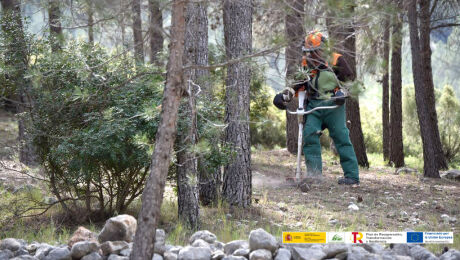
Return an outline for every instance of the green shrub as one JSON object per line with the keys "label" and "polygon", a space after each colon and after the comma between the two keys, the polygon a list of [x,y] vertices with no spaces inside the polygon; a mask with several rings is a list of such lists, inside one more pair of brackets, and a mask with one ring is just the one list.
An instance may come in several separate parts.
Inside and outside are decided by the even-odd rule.
{"label": "green shrub", "polygon": [[[85,203],[88,216],[92,212],[113,214],[123,212],[130,203],[141,194],[150,163],[150,156],[157,127],[161,95],[162,77],[151,68],[135,68],[130,60],[109,55],[101,47],[72,42],[60,52],[52,54],[45,44],[36,43],[36,59],[31,68],[31,77],[33,84],[32,94],[34,105],[31,115],[33,123],[31,129],[40,162],[44,167],[51,190],[68,213],[77,214],[71,210]],[[92,208],[93,203],[97,201],[97,208]]]}

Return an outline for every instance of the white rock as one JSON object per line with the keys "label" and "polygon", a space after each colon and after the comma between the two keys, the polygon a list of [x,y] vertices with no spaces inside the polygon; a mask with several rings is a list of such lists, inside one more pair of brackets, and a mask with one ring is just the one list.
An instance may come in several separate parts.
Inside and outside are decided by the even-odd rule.
{"label": "white rock", "polygon": [[107,260],[128,260],[129,258],[124,256],[120,256],[115,254],[111,254],[108,258]]}
{"label": "white rock", "polygon": [[17,251],[20,247],[21,249],[21,244],[17,239],[11,238],[6,238],[0,241],[0,250],[4,250],[7,249],[13,252]]}
{"label": "white rock", "polygon": [[259,249],[252,251],[249,256],[249,260],[270,260],[272,259],[272,255],[271,251],[270,251],[266,249]]}
{"label": "white rock", "polygon": [[210,248],[210,247],[209,243],[208,243],[202,239],[196,239],[191,245],[194,247],[206,247]]}
{"label": "white rock", "polygon": [[292,250],[292,256],[294,260],[321,260],[325,258],[326,257],[326,253],[324,253],[321,247],[316,245],[313,246],[309,248],[293,247]]}
{"label": "white rock", "polygon": [[220,250],[217,250],[213,252],[211,258],[213,260],[220,260],[225,257],[225,253],[224,252]]}
{"label": "white rock", "polygon": [[178,255],[178,260],[207,260],[211,259],[211,252],[210,248],[201,247],[197,247],[187,246],[180,250],[180,251]]}
{"label": "white rock", "polygon": [[56,248],[50,251],[46,257],[45,256],[45,260],[70,260],[72,259],[71,254],[68,248],[66,247],[64,248]]}
{"label": "white rock", "polygon": [[224,245],[224,253],[227,255],[232,255],[235,250],[242,248],[249,248],[249,243],[245,240],[234,240],[236,241],[232,241]]}
{"label": "white rock", "polygon": [[248,257],[250,252],[250,250],[248,249],[238,249],[232,254],[235,256],[241,256]]}
{"label": "white rock", "polygon": [[430,252],[425,248],[418,245],[416,245],[410,249],[411,256],[415,259],[418,260],[436,260],[438,259],[435,255]]}
{"label": "white rock", "polygon": [[163,258],[164,256],[164,260],[177,260],[177,256],[178,258],[177,254],[173,253],[169,251],[167,251],[166,253],[165,251]]}
{"label": "white rock", "polygon": [[279,249],[274,259],[275,260],[290,260],[291,258],[291,254],[290,250],[289,250],[285,248],[279,248]]}
{"label": "white rock", "polygon": [[102,243],[106,241],[121,241],[132,242],[136,231],[137,226],[137,222],[135,218],[129,215],[118,215],[107,220],[102,230],[98,236],[98,240]]}
{"label": "white rock", "polygon": [[217,239],[215,235],[207,230],[201,230],[203,231],[199,231],[195,232],[190,238],[188,243],[193,244],[195,240],[200,239],[204,240],[205,241],[210,244],[213,244]]}
{"label": "white rock", "polygon": [[359,208],[356,204],[352,203],[348,206],[348,210],[351,211],[359,211]]}
{"label": "white rock", "polygon": [[460,258],[460,251],[454,249],[450,249],[450,250],[446,252],[438,258],[440,259],[438,260],[459,260]]}
{"label": "white rock", "polygon": [[251,252],[258,249],[264,249],[268,250],[273,253],[277,250],[279,246],[277,241],[276,238],[264,230],[260,228],[259,229],[253,230],[250,232],[249,239],[249,247]]}
{"label": "white rock", "polygon": [[82,241],[76,243],[72,246],[71,253],[72,258],[76,258],[77,259],[81,258],[86,255],[90,254],[90,253],[98,251],[100,247],[99,243],[95,242],[86,241]]}
{"label": "white rock", "polygon": [[155,253],[153,257],[152,256],[152,260],[163,260],[163,257],[160,255]]}
{"label": "white rock", "polygon": [[83,260],[101,260],[103,259],[101,255],[99,253],[95,252],[92,253],[87,255],[80,259]]}

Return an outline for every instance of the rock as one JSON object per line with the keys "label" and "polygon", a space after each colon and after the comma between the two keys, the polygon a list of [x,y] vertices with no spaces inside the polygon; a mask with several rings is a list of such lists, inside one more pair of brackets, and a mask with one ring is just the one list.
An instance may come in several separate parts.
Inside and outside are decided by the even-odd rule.
{"label": "rock", "polygon": [[394,211],[390,211],[389,213],[388,211],[387,218],[394,219],[396,217],[396,213]]}
{"label": "rock", "polygon": [[272,255],[271,251],[270,251],[266,249],[259,249],[252,251],[249,256],[249,260],[270,260],[272,259]]}
{"label": "rock", "polygon": [[450,250],[446,252],[438,258],[440,259],[438,260],[459,260],[460,258],[460,251],[454,249],[450,249]]}
{"label": "rock", "polygon": [[72,258],[74,258],[78,259],[91,253],[95,252],[99,250],[100,246],[98,242],[84,241],[79,241],[81,242],[74,243],[71,249],[71,254]]}
{"label": "rock", "polygon": [[220,260],[225,257],[225,253],[224,252],[220,250],[217,250],[213,252],[211,258],[213,260]]}
{"label": "rock", "polygon": [[408,218],[409,216],[407,212],[405,211],[400,211],[400,217],[404,218]]}
{"label": "rock", "polygon": [[170,252],[171,252],[177,255],[178,253],[179,255],[179,251],[184,247],[180,246],[174,246],[167,251]]}
{"label": "rock", "polygon": [[249,256],[250,250],[248,249],[238,249],[232,254],[235,256],[243,256],[247,258]]}
{"label": "rock", "polygon": [[17,256],[25,255],[29,255],[29,253],[26,249],[22,248],[21,248],[15,252],[14,253],[15,258]]}
{"label": "rock", "polygon": [[118,215],[107,220],[101,232],[99,233],[98,238],[99,242],[102,243],[106,241],[121,241],[132,242],[137,226],[137,222],[135,218],[129,215]]}
{"label": "rock", "polygon": [[190,244],[194,247],[206,247],[210,248],[210,247],[209,243],[208,243],[202,239],[197,239],[192,243],[194,244]]}
{"label": "rock", "polygon": [[355,204],[354,203],[350,203],[349,207],[348,205],[348,210],[351,211],[359,211],[359,207]]}
{"label": "rock", "polygon": [[40,244],[36,242],[33,242],[33,243],[26,245],[24,248],[31,254],[35,253],[36,251],[40,246]]}
{"label": "rock", "polygon": [[440,216],[443,221],[443,222],[448,223],[450,219],[450,218],[447,214],[443,214]]}
{"label": "rock", "polygon": [[167,252],[167,249],[165,243],[166,235],[164,230],[162,229],[157,229],[156,232],[155,238],[154,253],[156,253],[162,255],[163,255],[166,250]]}
{"label": "rock", "polygon": [[409,246],[406,244],[393,244],[392,249],[392,250],[396,255],[407,256],[411,256],[411,254]]}
{"label": "rock", "polygon": [[17,251],[22,246],[20,242],[16,239],[12,238],[6,238],[2,240],[1,239],[0,246],[0,250],[4,250],[7,249],[13,252]]}
{"label": "rock", "polygon": [[103,259],[101,255],[99,253],[95,252],[92,253],[87,255],[81,258],[81,260],[101,260]]}
{"label": "rock", "polygon": [[126,249],[122,249],[119,254],[119,255],[124,256],[130,256],[132,250],[129,248],[124,248]]}
{"label": "rock", "polygon": [[224,245],[224,253],[227,255],[232,255],[234,251],[241,248],[245,248],[249,249],[249,244],[247,241],[243,240],[234,240],[236,241],[232,241]]}
{"label": "rock", "polygon": [[349,247],[347,244],[343,244],[342,243],[338,244],[326,244],[324,248],[323,247],[323,252],[325,253],[327,258],[332,258],[341,253],[346,252],[348,251]]}
{"label": "rock", "polygon": [[325,258],[326,254],[322,251],[321,247],[316,246],[318,245],[313,245],[312,247],[308,248],[292,247],[292,256],[294,260],[320,260]]}
{"label": "rock", "polygon": [[173,253],[168,251],[169,252],[165,252],[164,255],[164,260],[177,260],[177,256],[178,258],[177,254]]}
{"label": "rock", "polygon": [[124,256],[120,256],[115,254],[111,254],[108,258],[107,260],[129,260],[129,258]]}
{"label": "rock", "polygon": [[460,181],[460,170],[457,170],[453,169],[455,170],[450,170],[442,174],[441,175],[442,179],[443,178],[459,181]]}
{"label": "rock", "polygon": [[371,257],[374,255],[371,256],[367,250],[361,247],[357,246],[351,248],[351,252],[349,254],[348,252],[347,260],[364,260],[364,259],[368,260],[372,260],[376,259]]}
{"label": "rock", "polygon": [[152,256],[152,260],[163,260],[163,257],[160,255],[155,253],[153,257]]}
{"label": "rock", "polygon": [[338,223],[338,220],[336,219],[330,219],[329,221],[329,225],[334,226]]}
{"label": "rock", "polygon": [[34,257],[37,258],[41,260],[43,260],[50,251],[54,249],[55,248],[47,244],[41,244],[39,248],[36,251]]}
{"label": "rock", "polygon": [[258,249],[264,249],[268,250],[272,253],[273,253],[277,250],[279,246],[277,241],[276,238],[264,230],[260,228],[259,229],[253,230],[250,232],[249,239],[249,247],[251,252]]}
{"label": "rock", "polygon": [[23,255],[9,259],[12,260],[37,260],[38,258],[28,255]]}
{"label": "rock", "polygon": [[219,250],[223,251],[224,249],[225,244],[221,242],[217,241],[215,242],[211,245],[212,252],[213,251]]}
{"label": "rock", "polygon": [[289,250],[285,248],[279,248],[279,249],[274,259],[275,260],[290,260],[291,258],[291,254],[290,250]]}
{"label": "rock", "polygon": [[247,260],[247,258],[240,256],[236,256],[230,255],[232,256],[227,256],[221,259],[224,260]]}
{"label": "rock", "polygon": [[80,226],[73,234],[69,240],[68,245],[71,249],[75,243],[82,241],[88,241],[97,242],[97,235],[93,232],[81,226]]}
{"label": "rock", "polygon": [[417,173],[418,175],[418,171],[415,169],[407,167],[402,167],[395,170],[394,175],[398,175],[402,173]]}
{"label": "rock", "polygon": [[45,260],[70,260],[72,259],[70,250],[66,247],[64,248],[56,248],[50,251],[46,257],[45,256]]}
{"label": "rock", "polygon": [[370,253],[376,254],[380,254],[384,249],[383,245],[372,243],[370,244],[360,244],[359,246],[363,247],[364,249]]}
{"label": "rock", "polygon": [[187,246],[180,250],[180,251],[178,255],[178,260],[210,260],[211,258],[211,252],[210,248],[200,247],[195,247]]}
{"label": "rock", "polygon": [[0,250],[0,260],[3,260],[12,258],[14,255],[12,251],[8,249],[3,249],[5,250]]}
{"label": "rock", "polygon": [[413,247],[410,250],[411,256],[416,260],[436,260],[438,259],[435,255],[430,252],[425,248],[418,245]]}
{"label": "rock", "polygon": [[122,251],[121,250],[129,248],[129,244],[127,242],[123,241],[107,241],[103,243],[102,243],[100,247],[104,256],[107,255],[114,254],[118,254]]}
{"label": "rock", "polygon": [[210,244],[213,244],[217,239],[215,235],[207,230],[201,230],[203,231],[199,231],[195,232],[190,238],[188,243],[193,244],[194,241],[198,239],[201,239],[205,241]]}

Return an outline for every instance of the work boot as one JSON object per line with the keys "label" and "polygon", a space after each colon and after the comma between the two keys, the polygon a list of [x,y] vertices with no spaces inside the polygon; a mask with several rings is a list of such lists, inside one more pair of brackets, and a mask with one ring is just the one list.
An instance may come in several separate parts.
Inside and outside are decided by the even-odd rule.
{"label": "work boot", "polygon": [[338,184],[342,184],[349,185],[359,184],[359,181],[357,180],[346,177],[341,177],[343,178],[339,178],[338,183]]}

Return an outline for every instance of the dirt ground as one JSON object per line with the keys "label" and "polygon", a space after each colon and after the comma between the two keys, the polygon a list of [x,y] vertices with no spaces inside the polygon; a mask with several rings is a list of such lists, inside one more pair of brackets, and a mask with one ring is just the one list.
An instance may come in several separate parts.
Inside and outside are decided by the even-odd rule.
{"label": "dirt ground", "polygon": [[[295,157],[285,150],[255,152],[252,157],[253,167],[254,207],[262,207],[264,211],[271,211],[283,225],[295,230],[349,231],[359,229],[359,231],[403,231],[407,229],[412,229],[418,231],[454,231],[454,248],[460,248],[459,224],[460,210],[460,182],[443,179],[429,179],[421,178],[420,174],[413,173],[394,175],[395,169],[388,167],[371,167],[367,169],[360,168],[360,185],[353,187],[338,185],[336,180],[343,175],[338,159],[331,155],[323,157],[323,180],[319,183],[309,185],[310,189],[306,192],[286,181],[286,178],[295,176]],[[359,209],[355,212],[348,208],[351,203],[357,205]],[[449,219],[442,219],[443,214],[449,215]]]}

